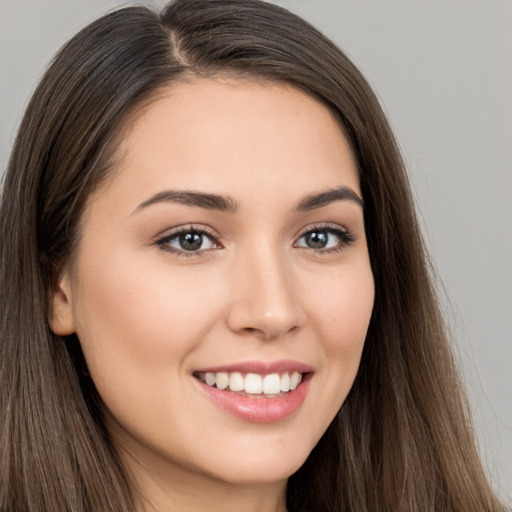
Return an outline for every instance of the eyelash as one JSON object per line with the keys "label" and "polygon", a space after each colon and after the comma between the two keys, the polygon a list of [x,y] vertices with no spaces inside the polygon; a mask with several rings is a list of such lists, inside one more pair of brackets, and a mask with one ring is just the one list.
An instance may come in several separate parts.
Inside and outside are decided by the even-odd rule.
{"label": "eyelash", "polygon": [[[338,253],[344,250],[358,240],[355,234],[335,224],[318,224],[320,225],[315,225],[309,228],[301,234],[297,241],[300,240],[309,234],[316,232],[325,232],[338,238],[339,242],[335,247],[318,249],[303,247],[303,248],[311,250],[322,255]],[[303,246],[297,246],[295,241],[294,247],[301,247]]]}
{"label": "eyelash", "polygon": [[[337,225],[325,224],[321,224],[310,227],[300,235],[294,245],[294,247],[311,250],[315,253],[324,255],[337,253],[342,251],[354,243],[358,239],[355,235],[349,231]],[[189,251],[175,248],[170,245],[171,242],[177,239],[181,236],[189,234],[195,234],[209,238],[216,248],[222,248],[222,245],[216,236],[208,230],[201,227],[195,227],[193,224],[185,227],[179,228],[171,233],[157,240],[155,244],[162,250],[169,252],[178,256],[183,256],[187,257],[200,256],[210,249],[200,249],[196,251]],[[335,247],[318,249],[297,245],[298,241],[310,234],[316,232],[324,232],[337,237],[340,241]]]}
{"label": "eyelash", "polygon": [[170,242],[183,235],[194,233],[210,239],[216,247],[222,247],[218,239],[214,234],[202,227],[196,227],[193,225],[189,225],[178,229],[156,241],[156,245],[162,250],[169,252],[178,256],[190,257],[202,255],[206,249],[195,251],[190,251],[182,250],[169,246]]}

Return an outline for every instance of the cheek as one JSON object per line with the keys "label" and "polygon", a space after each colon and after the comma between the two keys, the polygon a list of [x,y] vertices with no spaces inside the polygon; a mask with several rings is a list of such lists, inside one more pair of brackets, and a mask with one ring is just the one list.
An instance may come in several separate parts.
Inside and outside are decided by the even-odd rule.
{"label": "cheek", "polygon": [[138,439],[151,440],[155,448],[169,445],[168,435],[169,429],[185,438],[191,422],[196,416],[195,404],[187,398],[190,386],[190,362],[219,317],[219,286],[207,280],[199,265],[192,271],[170,267],[163,258],[154,258],[151,265],[141,264],[140,259],[117,253],[100,262],[89,259],[77,281],[81,291],[75,308],[77,332],[91,377],[107,409],[116,422]]}
{"label": "cheek", "polygon": [[[139,264],[136,259],[123,254],[114,256],[95,264],[92,259],[83,268],[82,278],[78,275],[80,292],[75,309],[77,333],[92,374],[96,371],[95,382],[106,379],[113,382],[117,377],[121,382],[128,375],[135,377],[143,370],[151,368],[150,374],[156,376],[160,371],[167,379],[171,379],[181,361],[200,344],[218,316],[219,300],[215,286],[205,286],[206,278],[198,267],[194,272],[173,269],[157,260],[151,266]],[[169,372],[169,365],[173,365],[173,372]]]}
{"label": "cheek", "polygon": [[323,289],[315,287],[316,293],[309,293],[310,317],[314,328],[321,341],[323,362],[322,366],[324,370],[321,376],[323,397],[330,411],[329,419],[336,414],[350,391],[358,370],[374,302],[374,283],[369,264],[362,260],[361,265],[355,265],[348,271],[333,273],[324,283]]}
{"label": "cheek", "polygon": [[334,355],[345,353],[349,355],[353,352],[359,355],[362,349],[373,307],[374,297],[374,283],[369,264],[364,261],[348,270],[343,269],[326,277],[323,281],[324,287],[315,287],[315,292],[309,294],[309,302],[312,312],[310,316],[314,320],[316,329],[320,332],[326,349]]}

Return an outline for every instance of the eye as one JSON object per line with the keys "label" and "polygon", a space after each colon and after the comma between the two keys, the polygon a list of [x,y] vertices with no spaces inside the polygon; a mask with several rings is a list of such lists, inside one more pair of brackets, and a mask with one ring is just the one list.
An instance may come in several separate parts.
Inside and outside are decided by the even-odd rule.
{"label": "eye", "polygon": [[327,253],[334,252],[341,250],[353,243],[356,239],[351,233],[340,227],[321,226],[310,229],[301,236],[294,245],[297,247],[309,248],[319,252],[323,252]]}
{"label": "eye", "polygon": [[182,228],[160,239],[156,243],[161,249],[178,254],[184,254],[191,255],[195,253],[200,253],[207,250],[218,248],[219,244],[214,237],[203,229],[192,227]]}

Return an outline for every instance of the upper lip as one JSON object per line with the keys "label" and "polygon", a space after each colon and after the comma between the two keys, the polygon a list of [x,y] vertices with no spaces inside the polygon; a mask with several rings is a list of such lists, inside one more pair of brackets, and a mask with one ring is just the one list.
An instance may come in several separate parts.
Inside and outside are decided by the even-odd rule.
{"label": "upper lip", "polygon": [[281,360],[269,362],[263,361],[249,360],[230,364],[204,368],[199,368],[194,372],[212,373],[225,372],[229,373],[233,372],[262,374],[262,375],[274,373],[292,372],[296,371],[300,373],[309,373],[313,371],[312,366],[298,361],[290,360]]}

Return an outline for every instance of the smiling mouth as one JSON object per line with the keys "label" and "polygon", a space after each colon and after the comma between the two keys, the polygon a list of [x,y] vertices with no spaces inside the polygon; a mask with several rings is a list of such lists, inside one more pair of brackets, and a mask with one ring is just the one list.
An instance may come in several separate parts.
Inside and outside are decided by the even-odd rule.
{"label": "smiling mouth", "polygon": [[200,381],[210,387],[233,392],[239,395],[254,398],[275,398],[284,396],[298,387],[303,378],[303,374],[297,371],[289,371],[287,372],[273,373],[267,374],[232,372],[196,372],[192,375]]}

